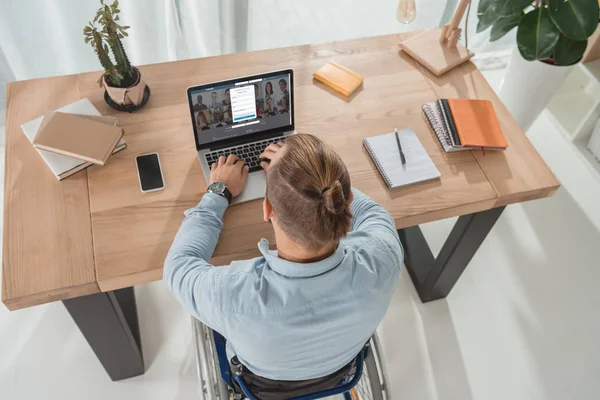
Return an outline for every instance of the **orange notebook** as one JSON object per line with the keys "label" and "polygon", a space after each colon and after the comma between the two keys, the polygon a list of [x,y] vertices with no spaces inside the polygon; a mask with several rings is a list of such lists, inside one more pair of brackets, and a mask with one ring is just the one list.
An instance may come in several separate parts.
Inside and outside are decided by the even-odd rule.
{"label": "orange notebook", "polygon": [[460,141],[462,146],[467,147],[478,147],[496,149],[506,149],[508,145],[502,131],[491,101],[485,100],[455,99],[448,99],[448,102]]}
{"label": "orange notebook", "polygon": [[313,74],[314,79],[319,81],[339,92],[346,96],[349,96],[357,90],[362,85],[364,78],[360,75],[332,61],[330,61]]}

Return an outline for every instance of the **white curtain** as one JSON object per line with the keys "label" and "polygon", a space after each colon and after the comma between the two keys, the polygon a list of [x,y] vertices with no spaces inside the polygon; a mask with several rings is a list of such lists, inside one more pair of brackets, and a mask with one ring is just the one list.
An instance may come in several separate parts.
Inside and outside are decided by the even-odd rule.
{"label": "white curtain", "polygon": [[0,49],[0,144],[4,143],[4,137],[2,127],[4,124],[5,119],[6,97],[6,84],[11,81],[15,80],[15,77],[1,48]]}
{"label": "white curtain", "polygon": [[[311,43],[316,43],[430,28],[439,26],[452,15],[456,0],[417,0],[417,17],[410,25],[403,25],[395,19],[398,0],[349,1],[343,0],[121,0],[120,4],[122,24],[132,26],[124,44],[133,63],[138,65],[228,53]],[[91,0],[2,0],[0,6],[0,126],[4,118],[5,84],[9,81],[98,70],[100,66],[92,49],[83,40],[82,29],[95,14],[100,2]],[[510,49],[514,44],[514,32],[499,42],[488,43],[488,34],[475,35],[477,0],[473,0],[469,24],[470,48],[477,53]]]}

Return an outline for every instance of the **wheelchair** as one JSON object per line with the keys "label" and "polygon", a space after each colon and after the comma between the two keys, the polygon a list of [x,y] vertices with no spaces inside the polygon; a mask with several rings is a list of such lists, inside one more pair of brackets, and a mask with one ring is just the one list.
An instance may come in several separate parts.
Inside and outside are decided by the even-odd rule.
{"label": "wheelchair", "polygon": [[[240,376],[232,372],[225,351],[225,341],[222,336],[192,317],[192,338],[194,347],[199,388],[200,400],[239,400],[243,399],[254,400],[259,400]],[[391,396],[388,385],[387,372],[377,333],[374,334],[355,359],[352,375],[345,378],[338,384],[331,388],[291,398],[295,400],[308,400],[326,398],[337,398],[341,396],[348,400],[390,400]]]}

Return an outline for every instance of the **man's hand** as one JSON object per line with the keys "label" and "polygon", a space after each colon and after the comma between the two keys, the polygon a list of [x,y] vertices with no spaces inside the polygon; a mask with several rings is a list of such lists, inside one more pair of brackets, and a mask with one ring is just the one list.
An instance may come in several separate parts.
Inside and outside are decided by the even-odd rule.
{"label": "man's hand", "polygon": [[235,155],[231,154],[227,158],[224,156],[219,157],[218,162],[216,162],[211,165],[210,179],[209,185],[215,182],[220,182],[226,185],[234,198],[242,192],[246,185],[248,176],[249,167],[245,163],[245,162]]}
{"label": "man's hand", "polygon": [[283,153],[284,143],[279,141],[278,143],[272,144],[266,147],[265,151],[259,156],[259,159],[264,160],[270,160],[268,161],[261,161],[260,165],[266,172],[269,167],[273,165],[282,157]]}

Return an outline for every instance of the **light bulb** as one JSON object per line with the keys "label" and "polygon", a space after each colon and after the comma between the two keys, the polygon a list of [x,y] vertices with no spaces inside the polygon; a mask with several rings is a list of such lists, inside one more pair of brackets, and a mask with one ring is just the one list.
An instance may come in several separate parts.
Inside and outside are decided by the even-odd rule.
{"label": "light bulb", "polygon": [[402,23],[407,24],[411,23],[416,17],[416,9],[415,0],[400,0],[397,10],[397,20]]}

